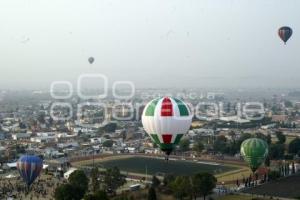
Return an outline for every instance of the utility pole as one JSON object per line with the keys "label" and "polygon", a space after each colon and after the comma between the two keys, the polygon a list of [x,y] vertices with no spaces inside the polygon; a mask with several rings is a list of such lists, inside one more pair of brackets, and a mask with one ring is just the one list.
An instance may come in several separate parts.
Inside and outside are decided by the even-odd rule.
{"label": "utility pole", "polygon": [[94,168],[94,157],[95,151],[93,147],[93,149],[93,170]]}
{"label": "utility pole", "polygon": [[145,179],[146,185],[147,183],[148,173],[147,164],[145,167],[146,171],[146,175]]}

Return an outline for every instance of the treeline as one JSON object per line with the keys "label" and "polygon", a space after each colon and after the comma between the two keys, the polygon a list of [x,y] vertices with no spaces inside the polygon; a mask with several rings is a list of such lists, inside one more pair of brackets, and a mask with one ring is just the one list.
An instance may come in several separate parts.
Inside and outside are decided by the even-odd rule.
{"label": "treeline", "polygon": [[289,145],[285,144],[286,140],[286,136],[281,132],[280,131],[276,132],[277,142],[273,143],[272,144],[271,135],[265,135],[259,132],[255,133],[254,135],[249,133],[242,133],[240,137],[236,138],[234,133],[231,133],[231,140],[227,139],[225,136],[221,135],[222,136],[217,136],[213,144],[213,151],[224,154],[234,155],[240,152],[240,147],[242,142],[247,139],[253,137],[259,138],[265,140],[269,146],[269,159],[292,159],[296,155],[300,156],[300,138],[296,138],[289,143]]}
{"label": "treeline", "polygon": [[155,176],[152,177],[151,184],[146,185],[147,192],[146,194],[141,192],[142,196],[133,195],[129,192],[124,192],[120,195],[116,194],[117,189],[126,183],[125,176],[121,174],[119,168],[115,167],[111,169],[107,169],[105,172],[99,172],[98,168],[93,168],[88,177],[83,170],[75,170],[69,177],[68,181],[60,185],[55,189],[54,196],[55,200],[82,200],[80,199],[89,200],[132,200],[139,199],[157,200],[159,195],[173,196],[177,199],[181,200],[186,198],[193,199],[200,197],[204,199],[213,192],[213,190],[216,186],[217,180],[211,173],[198,173],[192,176],[177,176],[170,174],[165,175],[163,179],[160,179]]}

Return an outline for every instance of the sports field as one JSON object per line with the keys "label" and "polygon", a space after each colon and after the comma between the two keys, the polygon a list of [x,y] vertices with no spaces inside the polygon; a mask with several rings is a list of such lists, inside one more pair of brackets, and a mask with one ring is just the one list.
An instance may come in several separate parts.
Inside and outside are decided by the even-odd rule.
{"label": "sports field", "polygon": [[152,175],[159,173],[170,173],[176,175],[191,175],[200,172],[209,172],[214,174],[218,174],[226,172],[237,169],[236,167],[230,166],[221,165],[214,163],[211,164],[207,163],[198,163],[193,161],[177,160],[169,160],[168,162],[163,159],[154,158],[146,157],[140,157],[137,156],[133,157],[127,157],[118,159],[106,160],[95,164],[102,168],[110,168],[116,166],[122,171],[131,173],[146,174]]}

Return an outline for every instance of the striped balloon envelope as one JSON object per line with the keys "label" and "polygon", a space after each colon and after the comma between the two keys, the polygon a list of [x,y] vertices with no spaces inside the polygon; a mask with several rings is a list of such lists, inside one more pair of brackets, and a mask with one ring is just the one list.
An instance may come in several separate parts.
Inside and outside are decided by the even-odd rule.
{"label": "striped balloon envelope", "polygon": [[178,99],[169,97],[163,97],[151,101],[145,106],[142,117],[142,123],[145,130],[149,135],[154,143],[156,143],[160,148],[163,152],[164,151],[168,156],[174,148],[180,141],[182,137],[189,129],[191,125],[192,119],[192,115],[190,110],[188,106],[182,101]]}
{"label": "striped balloon envelope", "polygon": [[265,160],[268,155],[268,145],[264,140],[257,138],[249,138],[242,142],[240,152],[244,159],[248,164],[252,171],[255,172],[258,168],[260,166],[263,164]]}
{"label": "striped balloon envelope", "polygon": [[24,181],[27,185],[29,187],[40,174],[41,171],[43,167],[43,162],[38,156],[30,155],[26,155],[21,157],[20,157],[18,161],[17,162],[17,168],[20,174]]}

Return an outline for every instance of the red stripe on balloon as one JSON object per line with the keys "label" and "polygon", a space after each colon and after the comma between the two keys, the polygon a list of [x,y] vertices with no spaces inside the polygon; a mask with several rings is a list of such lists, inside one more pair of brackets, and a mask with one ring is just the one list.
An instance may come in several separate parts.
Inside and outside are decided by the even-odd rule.
{"label": "red stripe on balloon", "polygon": [[172,139],[172,135],[170,134],[164,134],[162,135],[163,141],[165,144],[170,144]]}
{"label": "red stripe on balloon", "polygon": [[173,116],[173,108],[171,100],[167,97],[165,97],[162,102],[161,112],[161,116]]}

